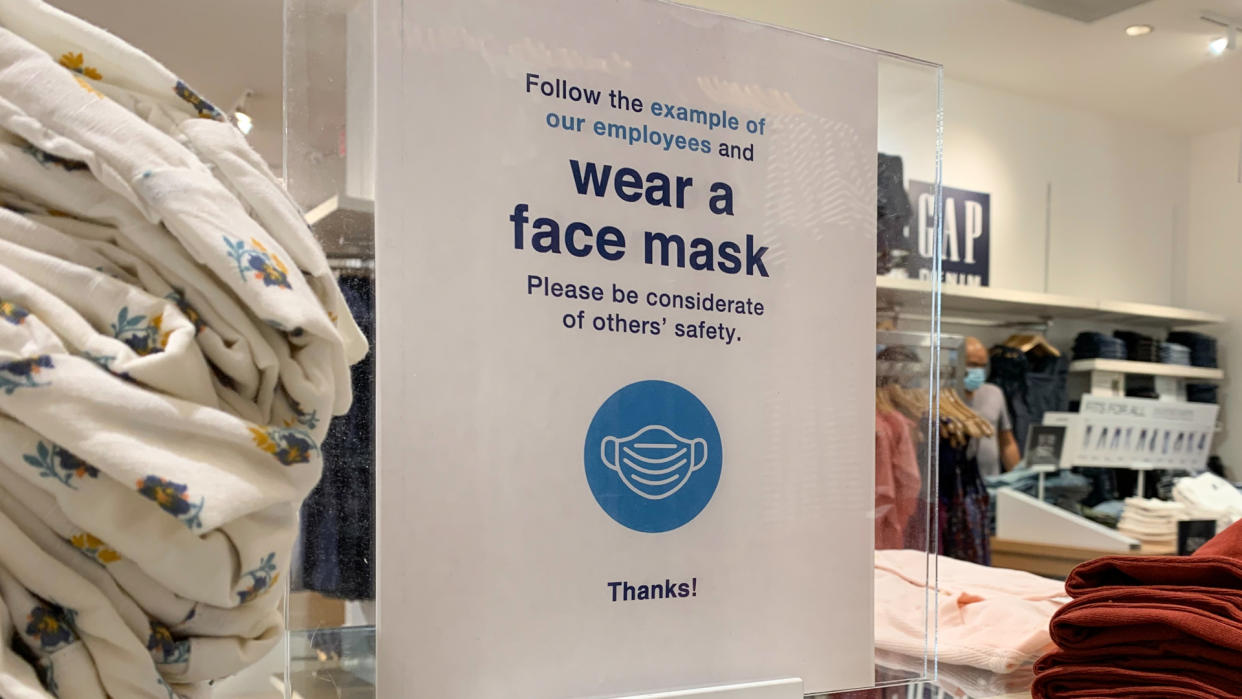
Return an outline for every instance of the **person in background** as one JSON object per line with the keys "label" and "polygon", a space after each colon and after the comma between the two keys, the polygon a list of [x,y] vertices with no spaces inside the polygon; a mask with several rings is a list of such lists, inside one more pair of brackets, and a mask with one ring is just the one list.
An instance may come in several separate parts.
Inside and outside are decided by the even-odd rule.
{"label": "person in background", "polygon": [[965,341],[966,373],[964,384],[966,405],[990,423],[994,429],[994,436],[974,439],[968,449],[968,455],[977,459],[980,472],[983,476],[994,476],[1014,468],[1021,458],[1002,390],[996,385],[985,383],[988,361],[988,353],[984,345],[975,337],[967,337]]}

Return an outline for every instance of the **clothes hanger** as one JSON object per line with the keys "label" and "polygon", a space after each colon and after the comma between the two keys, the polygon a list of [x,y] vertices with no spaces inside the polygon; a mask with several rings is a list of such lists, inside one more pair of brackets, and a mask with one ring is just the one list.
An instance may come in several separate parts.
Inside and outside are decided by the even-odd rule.
{"label": "clothes hanger", "polygon": [[1060,351],[1047,340],[1042,334],[1034,333],[1014,334],[1005,341],[1004,345],[1018,349],[1024,353],[1038,349],[1043,353],[1055,357],[1061,357]]}
{"label": "clothes hanger", "polygon": [[876,388],[875,401],[877,411],[882,412],[896,412],[897,410],[889,399],[888,391],[886,391],[886,386],[880,386]]}

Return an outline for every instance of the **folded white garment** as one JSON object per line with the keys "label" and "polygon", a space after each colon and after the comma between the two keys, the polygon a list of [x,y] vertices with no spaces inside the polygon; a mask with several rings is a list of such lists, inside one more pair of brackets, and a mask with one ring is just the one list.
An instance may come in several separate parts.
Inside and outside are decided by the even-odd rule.
{"label": "folded white garment", "polygon": [[1190,519],[1217,519],[1217,529],[1221,531],[1242,518],[1242,494],[1228,481],[1210,472],[1205,472],[1196,477],[1184,478],[1177,481],[1173,489],[1173,498],[1191,510]]}
{"label": "folded white garment", "polygon": [[[281,637],[280,593],[295,533],[298,505],[320,476],[319,445],[330,418],[350,405],[349,367],[367,352],[323,256],[295,205],[233,124],[163,66],[111,35],[36,0],[0,0],[0,633],[0,695],[7,697],[206,697],[211,681],[233,674],[264,655]],[[11,630],[27,649],[26,658],[7,649]]]}

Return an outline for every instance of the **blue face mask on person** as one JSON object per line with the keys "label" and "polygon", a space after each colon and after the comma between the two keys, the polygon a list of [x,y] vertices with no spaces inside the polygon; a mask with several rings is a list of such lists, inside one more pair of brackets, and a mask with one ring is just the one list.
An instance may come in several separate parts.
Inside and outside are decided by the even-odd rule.
{"label": "blue face mask on person", "polygon": [[964,389],[971,392],[978,390],[985,382],[986,376],[986,370],[982,367],[968,367],[964,379]]}

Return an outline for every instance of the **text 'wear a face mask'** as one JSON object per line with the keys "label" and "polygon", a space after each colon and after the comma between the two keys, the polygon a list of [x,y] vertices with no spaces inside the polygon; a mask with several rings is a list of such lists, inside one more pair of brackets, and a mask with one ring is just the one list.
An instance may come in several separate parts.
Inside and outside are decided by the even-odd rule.
{"label": "text 'wear a face mask'", "polygon": [[964,383],[965,390],[973,392],[977,390],[985,383],[986,377],[986,369],[982,367],[968,367],[965,374]]}
{"label": "text 'wear a face mask'", "polygon": [[629,489],[645,499],[656,500],[667,498],[682,488],[694,472],[706,464],[708,456],[706,439],[685,439],[664,426],[650,425],[627,437],[606,436],[601,442],[601,457],[604,464],[616,472]]}

